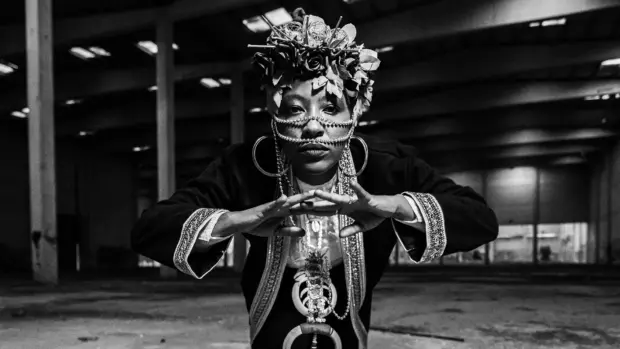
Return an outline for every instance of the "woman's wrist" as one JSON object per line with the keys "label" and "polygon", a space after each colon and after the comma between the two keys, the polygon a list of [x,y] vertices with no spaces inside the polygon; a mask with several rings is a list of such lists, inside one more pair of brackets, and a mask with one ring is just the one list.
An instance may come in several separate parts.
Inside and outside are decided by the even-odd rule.
{"label": "woman's wrist", "polygon": [[416,217],[415,212],[411,206],[406,198],[402,194],[398,194],[393,196],[395,203],[395,209],[394,213],[391,218],[400,221],[406,221],[404,222],[413,221]]}

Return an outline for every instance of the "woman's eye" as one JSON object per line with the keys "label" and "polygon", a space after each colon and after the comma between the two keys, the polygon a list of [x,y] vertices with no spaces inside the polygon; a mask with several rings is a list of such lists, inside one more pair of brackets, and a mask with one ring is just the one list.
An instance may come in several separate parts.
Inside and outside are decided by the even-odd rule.
{"label": "woman's eye", "polygon": [[339,111],[338,107],[331,105],[326,107],[322,110],[326,113],[332,115],[338,114],[339,112]]}
{"label": "woman's eye", "polygon": [[290,113],[293,114],[300,114],[304,112],[303,108],[302,108],[298,106],[291,106],[289,109]]}

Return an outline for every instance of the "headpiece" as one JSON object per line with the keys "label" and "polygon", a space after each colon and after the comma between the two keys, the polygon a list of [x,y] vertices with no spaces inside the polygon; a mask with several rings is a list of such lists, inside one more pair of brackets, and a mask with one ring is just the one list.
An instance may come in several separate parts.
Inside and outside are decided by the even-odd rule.
{"label": "headpiece", "polygon": [[313,90],[325,88],[327,93],[340,98],[344,95],[351,109],[352,118],[354,122],[368,110],[372,100],[373,86],[372,73],[381,65],[376,52],[355,43],[356,27],[349,23],[339,28],[341,17],[335,27],[331,28],[318,16],[306,15],[302,8],[293,11],[293,21],[279,26],[273,26],[266,17],[263,18],[272,28],[266,45],[249,45],[249,47],[262,48],[253,56],[253,64],[260,74],[262,86],[268,93],[268,108],[272,115],[277,114],[284,90],[290,87],[293,81],[298,79],[307,80],[312,79]]}

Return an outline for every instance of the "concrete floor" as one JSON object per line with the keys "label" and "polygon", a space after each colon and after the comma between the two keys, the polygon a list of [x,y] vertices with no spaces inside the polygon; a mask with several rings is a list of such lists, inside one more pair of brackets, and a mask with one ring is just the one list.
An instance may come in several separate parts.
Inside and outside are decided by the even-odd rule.
{"label": "concrete floor", "polygon": [[[458,348],[536,349],[541,348],[620,348],[620,281],[582,283],[541,284],[518,278],[486,278],[458,277],[447,280],[413,278],[410,274],[399,273],[386,276],[375,292],[370,348]],[[55,288],[46,288],[26,282],[0,286],[0,349],[96,349],[180,348],[231,349],[248,348],[247,319],[237,280],[228,278],[208,278],[201,281],[177,281],[173,282],[124,280],[112,281],[72,281]]]}

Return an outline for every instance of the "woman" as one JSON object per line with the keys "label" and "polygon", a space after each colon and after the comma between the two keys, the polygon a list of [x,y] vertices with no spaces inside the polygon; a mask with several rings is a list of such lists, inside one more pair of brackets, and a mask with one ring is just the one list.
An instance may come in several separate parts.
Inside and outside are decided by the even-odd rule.
{"label": "woman", "polygon": [[272,28],[267,44],[259,46],[253,61],[263,79],[268,111],[272,116],[273,140],[261,136],[253,146],[244,144],[231,146],[222,157],[210,164],[202,174],[170,198],[157,204],[142,215],[132,234],[133,247],[137,252],[197,278],[202,278],[214,267],[225,252],[233,236],[249,239],[250,247],[241,282],[249,313],[252,348],[366,348],[373,289],[381,278],[397,239],[415,262],[426,262],[454,252],[471,250],[496,239],[498,227],[494,213],[475,192],[439,175],[413,153],[412,149],[396,142],[356,137],[353,130],[370,105],[373,81],[370,77],[380,64],[376,53],[355,44],[355,27],[349,24],[332,29],[320,18],[296,10],[293,23]]}

